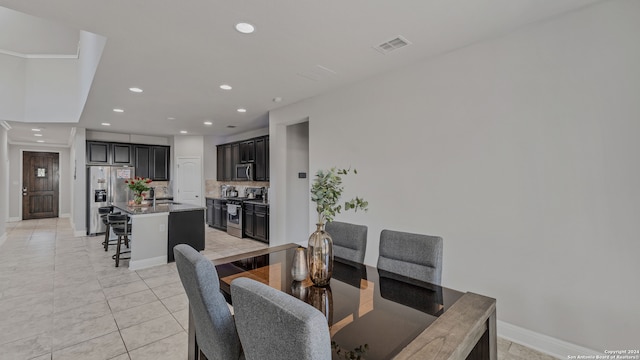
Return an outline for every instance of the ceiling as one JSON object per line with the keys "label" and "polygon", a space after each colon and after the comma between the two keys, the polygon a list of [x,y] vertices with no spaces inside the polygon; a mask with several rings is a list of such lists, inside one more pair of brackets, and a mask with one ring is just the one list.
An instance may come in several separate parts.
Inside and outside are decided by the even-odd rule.
{"label": "ceiling", "polygon": [[[26,20],[24,16],[8,22],[0,16],[0,33],[18,34],[10,46],[9,36],[0,37],[0,48],[14,46],[16,52],[41,53],[68,53],[76,38],[68,34],[83,30],[107,37],[107,42],[78,126],[95,130],[165,136],[180,135],[181,129],[191,134],[225,136],[267,126],[269,111],[378,74],[510,32],[514,30],[591,4],[600,0],[356,0],[344,1],[284,0],[262,1],[253,0],[123,1],[83,0],[0,0],[0,6],[37,17],[54,28],[41,27],[40,38],[28,27],[16,32]],[[412,44],[387,54],[376,51],[373,47],[399,36],[406,39]],[[253,34],[240,34],[233,26],[239,22],[250,22],[257,28]],[[17,131],[9,131],[10,140],[15,142],[13,134],[30,131],[32,124],[25,127],[10,123]],[[129,92],[130,87],[143,88],[143,93]],[[219,89],[222,84],[232,85],[232,90]],[[68,142],[68,132],[65,138],[50,141]],[[124,109],[123,113],[114,113],[113,108]],[[246,113],[238,113],[237,108],[247,109]]]}

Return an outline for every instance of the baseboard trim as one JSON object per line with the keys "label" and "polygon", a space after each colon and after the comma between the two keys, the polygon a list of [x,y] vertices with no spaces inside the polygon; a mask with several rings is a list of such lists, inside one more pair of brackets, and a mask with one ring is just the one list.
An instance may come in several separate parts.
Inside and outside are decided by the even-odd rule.
{"label": "baseboard trim", "polygon": [[569,355],[575,356],[579,355],[594,356],[605,354],[600,352],[545,335],[501,321],[497,321],[497,335],[507,340],[514,342],[555,357],[559,359],[567,359]]}
{"label": "baseboard trim", "polygon": [[139,270],[155,266],[167,264],[167,255],[135,261],[130,260],[129,265],[129,270]]}
{"label": "baseboard trim", "polygon": [[18,222],[22,220],[20,217],[9,217],[7,220],[7,222]]}
{"label": "baseboard trim", "polygon": [[63,214],[59,214],[59,218],[70,218],[71,216],[71,214],[69,213],[65,213]]}

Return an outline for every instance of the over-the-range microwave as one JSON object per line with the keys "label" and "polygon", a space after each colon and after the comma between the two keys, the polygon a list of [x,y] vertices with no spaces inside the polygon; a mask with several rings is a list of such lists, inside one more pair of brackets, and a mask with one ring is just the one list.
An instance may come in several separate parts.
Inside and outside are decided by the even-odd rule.
{"label": "over-the-range microwave", "polygon": [[241,164],[237,164],[235,169],[235,173],[234,180],[239,181],[254,181],[255,179],[254,168],[254,164],[252,163],[243,163]]}

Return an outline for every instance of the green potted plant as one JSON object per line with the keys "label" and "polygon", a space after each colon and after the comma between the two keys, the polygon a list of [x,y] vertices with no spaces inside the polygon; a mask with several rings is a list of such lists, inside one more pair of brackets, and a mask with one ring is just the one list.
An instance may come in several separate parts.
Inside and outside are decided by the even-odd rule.
{"label": "green potted plant", "polygon": [[367,211],[368,207],[368,202],[364,199],[356,196],[355,198],[344,202],[344,207],[340,201],[344,188],[342,184],[342,176],[347,175],[352,171],[357,175],[357,169],[338,169],[334,167],[327,170],[319,170],[316,175],[311,188],[311,200],[316,203],[316,210],[318,214],[317,230],[310,236],[308,245],[307,254],[309,266],[309,274],[312,281],[316,286],[327,286],[332,275],[333,265],[333,242],[331,236],[324,229],[325,223],[333,220],[334,216],[344,210],[352,210],[356,211],[360,210]]}

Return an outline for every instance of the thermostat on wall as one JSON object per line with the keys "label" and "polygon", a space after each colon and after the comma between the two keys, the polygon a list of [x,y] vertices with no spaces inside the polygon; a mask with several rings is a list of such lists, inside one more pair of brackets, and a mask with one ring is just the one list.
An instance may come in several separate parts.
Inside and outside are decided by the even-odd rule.
{"label": "thermostat on wall", "polygon": [[307,177],[307,176],[306,172],[299,172],[298,175],[298,177],[302,179]]}

